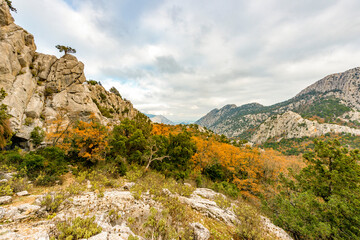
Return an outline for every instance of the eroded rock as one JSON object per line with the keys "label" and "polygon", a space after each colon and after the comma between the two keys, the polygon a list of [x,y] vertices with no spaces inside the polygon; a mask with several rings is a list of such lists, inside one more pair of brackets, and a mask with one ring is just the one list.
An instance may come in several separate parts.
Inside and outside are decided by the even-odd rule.
{"label": "eroded rock", "polygon": [[206,228],[200,223],[191,223],[190,226],[193,229],[194,233],[195,240],[208,240],[211,236],[210,231]]}
{"label": "eroded rock", "polygon": [[7,204],[11,203],[12,201],[12,197],[10,196],[2,196],[4,197],[0,197],[0,205]]}

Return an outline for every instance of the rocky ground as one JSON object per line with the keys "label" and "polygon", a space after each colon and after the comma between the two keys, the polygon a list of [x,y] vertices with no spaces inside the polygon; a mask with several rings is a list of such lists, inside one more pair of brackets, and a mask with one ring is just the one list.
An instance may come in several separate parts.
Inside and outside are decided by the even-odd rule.
{"label": "rocky ground", "polygon": [[[48,197],[53,199],[57,198],[56,193],[37,195],[28,195],[26,191],[21,194],[26,196],[4,197],[0,199],[4,205],[0,209],[0,216],[2,223],[0,230],[0,239],[34,239],[43,240],[50,239],[56,232],[56,224],[76,217],[87,218],[95,217],[95,222],[102,228],[101,232],[89,238],[93,240],[138,239],[161,239],[161,238],[138,236],[133,232],[140,231],[134,226],[139,226],[139,222],[144,222],[150,217],[153,208],[161,211],[162,207],[161,203],[155,200],[153,196],[148,192],[143,193],[140,197],[135,195],[130,189],[135,187],[135,183],[129,182],[118,188],[114,189],[109,189],[100,194],[96,191],[83,192],[83,193],[64,199],[59,206],[57,213],[52,214],[48,211],[49,205],[44,203]],[[194,211],[200,214],[199,221],[190,223],[189,226],[193,232],[193,239],[203,240],[212,239],[219,239],[212,236],[212,229],[208,229],[203,225],[207,217],[232,227],[242,223],[229,205],[228,207],[221,206],[214,200],[220,196],[226,198],[226,197],[206,188],[197,188],[190,196],[186,197],[171,192],[167,189],[162,190],[163,196],[177,199],[183,204],[187,205]],[[277,239],[291,239],[286,232],[272,224],[267,218],[262,217],[263,226],[270,235]]]}

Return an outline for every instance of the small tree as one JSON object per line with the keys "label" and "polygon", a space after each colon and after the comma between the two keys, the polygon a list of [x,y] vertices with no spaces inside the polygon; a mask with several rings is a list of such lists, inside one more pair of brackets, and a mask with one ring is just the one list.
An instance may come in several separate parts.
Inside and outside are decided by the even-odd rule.
{"label": "small tree", "polygon": [[68,46],[60,45],[56,45],[56,47],[59,51],[60,52],[64,52],[64,56],[65,55],[69,53],[76,53],[76,50]]}
{"label": "small tree", "polygon": [[113,93],[121,98],[121,96],[119,92],[115,87],[111,87],[110,90],[111,93]]}
{"label": "small tree", "polygon": [[99,161],[104,161],[107,153],[109,149],[108,144],[108,128],[100,124],[96,119],[94,114],[91,114],[89,122],[79,121],[75,124],[73,128],[68,130],[64,139],[60,146],[60,148],[64,149],[68,155],[76,158],[80,161],[85,160],[84,162],[86,165],[90,165]]}
{"label": "small tree", "polygon": [[167,155],[165,156],[157,156],[157,155],[159,151],[160,150],[156,140],[155,137],[153,137],[148,139],[148,144],[146,147],[146,153],[144,156],[145,162],[147,163],[145,169],[147,170],[150,166],[151,163],[155,161],[159,161],[162,162],[164,158],[169,158],[171,157]]}
{"label": "small tree", "polygon": [[8,6],[11,11],[17,12],[17,9],[12,6],[12,1],[10,0],[5,0]]}
{"label": "small tree", "polygon": [[35,145],[35,146],[39,146],[43,141],[45,137],[45,133],[43,129],[41,127],[37,126],[38,127],[35,127],[31,133],[30,137],[32,141]]}

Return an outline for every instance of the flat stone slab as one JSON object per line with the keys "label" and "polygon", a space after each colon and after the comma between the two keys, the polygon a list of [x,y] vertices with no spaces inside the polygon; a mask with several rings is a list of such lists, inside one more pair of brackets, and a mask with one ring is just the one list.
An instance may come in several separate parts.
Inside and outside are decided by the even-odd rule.
{"label": "flat stone slab", "polygon": [[15,194],[18,196],[26,196],[31,195],[27,192],[29,191],[22,191]]}
{"label": "flat stone slab", "polygon": [[4,204],[8,204],[12,202],[12,197],[10,196],[2,196],[4,197],[0,197],[0,205]]}

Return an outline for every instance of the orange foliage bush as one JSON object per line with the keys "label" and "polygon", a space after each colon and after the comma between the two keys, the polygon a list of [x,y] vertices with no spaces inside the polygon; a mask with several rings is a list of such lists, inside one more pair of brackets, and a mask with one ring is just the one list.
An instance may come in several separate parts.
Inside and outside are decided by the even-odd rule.
{"label": "orange foliage bush", "polygon": [[225,143],[218,142],[212,138],[205,139],[197,136],[193,136],[193,140],[195,141],[197,148],[197,152],[193,155],[192,160],[196,167],[195,168],[196,171],[201,171],[205,168],[214,164],[219,164],[224,167],[233,174],[231,180],[241,191],[245,195],[249,193],[256,195],[262,193],[266,184],[276,181],[280,172],[285,172],[288,167],[298,166],[298,158],[293,158],[284,156],[273,150],[264,151],[257,148],[243,147],[238,147]]}
{"label": "orange foliage bush", "polygon": [[180,125],[175,125],[175,126],[163,124],[162,123],[160,124],[153,124],[152,133],[152,135],[161,135],[168,136],[170,133],[174,135],[178,134],[182,132],[182,129]]}
{"label": "orange foliage bush", "polygon": [[57,145],[68,153],[73,152],[77,153],[77,156],[85,159],[92,162],[101,161],[105,160],[105,156],[109,149],[108,139],[108,133],[109,129],[103,126],[99,123],[95,119],[94,115],[90,115],[90,122],[78,121],[74,126],[70,126],[70,123],[64,125],[60,120],[56,120],[53,125],[55,129],[47,136],[49,140],[53,140],[55,145]]}

